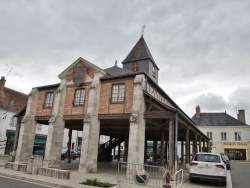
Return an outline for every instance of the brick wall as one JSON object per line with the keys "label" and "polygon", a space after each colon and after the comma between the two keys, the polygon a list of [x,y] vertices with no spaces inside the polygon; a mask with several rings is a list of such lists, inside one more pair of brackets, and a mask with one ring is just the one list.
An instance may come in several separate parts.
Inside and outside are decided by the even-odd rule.
{"label": "brick wall", "polygon": [[[132,112],[133,96],[133,85],[134,77],[129,77],[131,78],[122,78],[109,80],[105,80],[101,82],[101,89],[100,96],[101,98],[99,106],[99,114],[105,114],[112,113],[110,114],[117,113],[130,113]],[[125,103],[110,103],[111,91],[113,83],[114,84],[125,84]]]}
{"label": "brick wall", "polygon": [[[45,108],[43,106],[45,98],[45,93],[50,92],[55,92],[56,88],[55,89],[39,90],[38,93],[38,99],[36,109],[36,116],[50,116],[52,115],[53,107]],[[55,96],[55,93],[54,94]]]}
{"label": "brick wall", "polygon": [[[90,84],[84,84],[79,87],[69,86],[68,86],[66,90],[65,104],[64,109],[64,115],[79,115],[86,114],[87,110],[89,94]],[[81,89],[81,88],[85,89],[85,94],[84,105],[82,106],[74,106],[72,103],[73,100],[74,102],[75,89]]]}

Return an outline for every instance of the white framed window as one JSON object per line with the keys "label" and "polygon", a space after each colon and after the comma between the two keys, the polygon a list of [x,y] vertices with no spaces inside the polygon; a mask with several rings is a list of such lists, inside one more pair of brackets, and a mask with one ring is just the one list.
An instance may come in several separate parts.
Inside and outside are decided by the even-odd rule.
{"label": "white framed window", "polygon": [[74,105],[76,106],[83,105],[84,104],[85,90],[86,89],[79,89],[75,90]]}
{"label": "white framed window", "polygon": [[235,141],[241,141],[241,132],[235,132]]}
{"label": "white framed window", "polygon": [[221,141],[226,141],[227,139],[227,133],[225,132],[221,132]]}
{"label": "white framed window", "polygon": [[212,132],[207,132],[207,136],[211,141],[212,139]]}
{"label": "white framed window", "polygon": [[44,107],[52,107],[53,105],[54,93],[53,92],[49,92],[45,94]]}
{"label": "white framed window", "polygon": [[119,103],[120,101],[120,103],[125,101],[125,85],[123,84],[115,84],[117,85],[113,85],[112,88],[112,98],[111,102],[114,103]]}

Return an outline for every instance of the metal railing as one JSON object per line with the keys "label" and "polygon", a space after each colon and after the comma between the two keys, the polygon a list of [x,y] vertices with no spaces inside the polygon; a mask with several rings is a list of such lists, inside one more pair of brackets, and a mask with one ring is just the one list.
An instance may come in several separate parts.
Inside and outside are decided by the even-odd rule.
{"label": "metal railing", "polygon": [[6,143],[7,140],[4,140],[0,141],[0,149],[5,149]]}
{"label": "metal railing", "polygon": [[183,182],[183,169],[181,169],[175,173],[174,180],[174,186],[175,188],[179,188],[184,187]]}
{"label": "metal railing", "polygon": [[165,168],[159,166],[155,166],[140,164],[131,163],[123,162],[119,162],[118,165],[118,182],[119,186],[122,183],[138,185],[142,185],[144,186],[158,188],[163,186],[163,173],[165,172]]}

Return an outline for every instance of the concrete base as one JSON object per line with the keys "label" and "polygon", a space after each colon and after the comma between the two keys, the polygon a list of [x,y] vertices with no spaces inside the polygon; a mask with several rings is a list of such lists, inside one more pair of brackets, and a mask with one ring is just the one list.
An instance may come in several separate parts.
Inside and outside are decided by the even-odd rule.
{"label": "concrete base", "polygon": [[41,175],[52,177],[62,179],[70,179],[70,171],[68,170],[50,169],[52,168],[39,168],[38,170],[38,174]]}
{"label": "concrete base", "polygon": [[17,171],[26,172],[27,170],[27,164],[19,164],[12,162],[6,162],[5,164],[5,168],[10,169],[16,170]]}

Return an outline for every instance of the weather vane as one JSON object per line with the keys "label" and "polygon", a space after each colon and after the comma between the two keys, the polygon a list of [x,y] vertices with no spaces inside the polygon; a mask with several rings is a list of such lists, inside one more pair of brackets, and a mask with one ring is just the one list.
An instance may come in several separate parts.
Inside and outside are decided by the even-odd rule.
{"label": "weather vane", "polygon": [[142,28],[142,37],[146,26],[147,25],[143,25]]}

